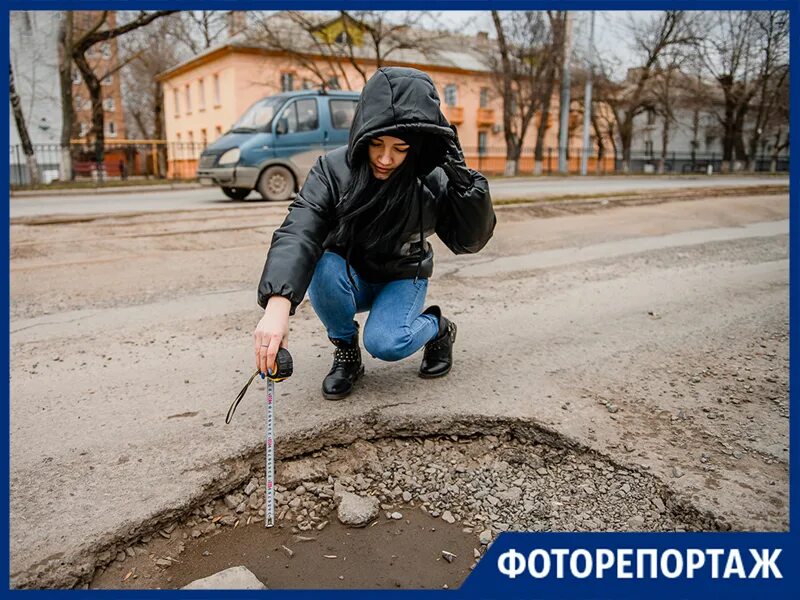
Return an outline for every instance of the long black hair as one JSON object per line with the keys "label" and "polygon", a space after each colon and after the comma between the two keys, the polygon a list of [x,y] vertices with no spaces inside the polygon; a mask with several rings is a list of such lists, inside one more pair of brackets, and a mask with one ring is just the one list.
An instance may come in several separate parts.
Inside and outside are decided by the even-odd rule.
{"label": "long black hair", "polygon": [[363,147],[355,157],[351,166],[351,178],[336,209],[337,223],[334,233],[334,239],[337,245],[348,249],[348,253],[357,248],[361,250],[378,250],[382,247],[392,243],[403,230],[413,210],[412,204],[417,183],[418,169],[419,144],[415,140],[409,144],[408,154],[402,164],[394,170],[387,180],[380,180],[374,177],[370,166],[367,147]]}

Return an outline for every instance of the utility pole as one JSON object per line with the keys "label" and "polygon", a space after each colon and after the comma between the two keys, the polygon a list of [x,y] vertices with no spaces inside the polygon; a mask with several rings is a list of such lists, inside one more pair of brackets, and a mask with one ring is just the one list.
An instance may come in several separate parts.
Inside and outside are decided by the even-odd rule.
{"label": "utility pole", "polygon": [[593,55],[593,47],[595,11],[591,11],[590,16],[590,32],[587,50],[588,65],[584,96],[583,144],[581,159],[580,171],[581,175],[587,175],[588,162],[588,158],[591,151],[590,142],[590,136],[589,132],[592,104]]}
{"label": "utility pole", "polygon": [[570,74],[569,69],[571,49],[571,16],[569,11],[565,11],[565,24],[561,83],[560,100],[560,120],[559,143],[558,168],[559,172],[566,175],[568,171],[567,152],[569,124],[570,88]]}

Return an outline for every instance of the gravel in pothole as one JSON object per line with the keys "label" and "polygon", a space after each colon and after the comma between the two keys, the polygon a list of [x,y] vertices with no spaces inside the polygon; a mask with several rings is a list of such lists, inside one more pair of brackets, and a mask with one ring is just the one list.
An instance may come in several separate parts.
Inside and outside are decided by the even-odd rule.
{"label": "gravel in pothole", "polygon": [[[348,492],[363,497],[375,497],[377,506],[372,522],[402,519],[403,509],[419,509],[435,519],[460,526],[463,533],[474,536],[476,561],[500,531],[691,531],[712,527],[689,510],[673,504],[670,496],[654,476],[615,465],[591,453],[518,440],[507,434],[496,436],[380,439],[372,442],[359,440],[347,447],[329,447],[302,458],[278,462],[276,477],[276,526],[302,537],[323,530],[333,520],[338,520],[337,501]],[[264,478],[254,476],[238,489],[194,509],[190,517],[142,538],[130,547],[111,548],[99,556],[100,565],[114,565],[133,587],[142,587],[137,571],[122,564],[127,560],[149,559],[149,566],[166,571],[190,545],[226,529],[263,522],[265,511]],[[94,587],[104,570],[102,566],[95,575]]]}

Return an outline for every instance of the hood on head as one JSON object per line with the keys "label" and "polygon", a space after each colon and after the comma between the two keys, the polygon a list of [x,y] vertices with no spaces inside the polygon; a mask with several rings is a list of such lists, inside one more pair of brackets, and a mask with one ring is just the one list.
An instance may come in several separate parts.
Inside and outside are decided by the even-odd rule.
{"label": "hood on head", "polygon": [[426,175],[436,167],[446,149],[445,140],[455,136],[440,108],[440,100],[432,79],[425,73],[417,69],[400,67],[381,67],[368,81],[362,91],[356,109],[350,131],[347,158],[349,166],[362,153],[369,139],[374,137],[412,132],[424,136],[425,140],[419,149],[419,175]]}

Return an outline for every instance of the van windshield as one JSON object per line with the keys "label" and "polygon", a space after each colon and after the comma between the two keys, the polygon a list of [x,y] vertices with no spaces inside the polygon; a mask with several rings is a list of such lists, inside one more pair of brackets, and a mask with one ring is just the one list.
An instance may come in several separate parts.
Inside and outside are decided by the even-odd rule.
{"label": "van windshield", "polygon": [[287,99],[278,97],[268,97],[257,102],[250,107],[235,124],[231,131],[235,133],[238,132],[249,132],[268,128],[277,111]]}

